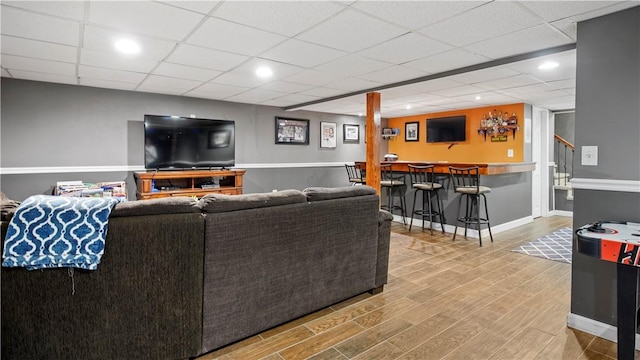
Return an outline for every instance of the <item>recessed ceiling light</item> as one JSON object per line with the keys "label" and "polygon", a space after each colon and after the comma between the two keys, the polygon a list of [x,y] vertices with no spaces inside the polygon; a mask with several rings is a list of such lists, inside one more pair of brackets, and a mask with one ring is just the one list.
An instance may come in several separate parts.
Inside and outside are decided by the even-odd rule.
{"label": "recessed ceiling light", "polygon": [[411,105],[406,105],[406,107],[404,107],[408,110],[411,109]]}
{"label": "recessed ceiling light", "polygon": [[538,66],[538,69],[543,70],[548,70],[553,69],[559,66],[560,65],[556,62],[551,61],[547,61]]}
{"label": "recessed ceiling light", "polygon": [[261,67],[256,70],[256,75],[257,75],[262,78],[267,78],[272,76],[273,75],[273,71],[270,68],[266,67]]}
{"label": "recessed ceiling light", "polygon": [[135,54],[140,52],[140,47],[137,43],[130,39],[122,39],[115,42],[115,48],[120,52],[126,54]]}
{"label": "recessed ceiling light", "polygon": [[363,113],[358,113],[358,116],[363,116]]}
{"label": "recessed ceiling light", "polygon": [[477,101],[481,100],[483,98],[480,96],[476,96],[475,99]]}

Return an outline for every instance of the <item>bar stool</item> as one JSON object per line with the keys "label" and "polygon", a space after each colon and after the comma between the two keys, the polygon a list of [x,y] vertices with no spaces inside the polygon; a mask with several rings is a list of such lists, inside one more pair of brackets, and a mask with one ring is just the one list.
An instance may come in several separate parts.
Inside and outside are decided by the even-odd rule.
{"label": "bar stool", "polygon": [[[458,206],[458,216],[453,236],[454,241],[457,233],[458,223],[461,222],[465,224],[465,238],[467,235],[467,229],[469,225],[474,224],[478,227],[479,245],[482,246],[481,231],[481,224],[486,224],[488,229],[491,240],[493,242],[485,193],[486,194],[492,190],[488,187],[480,185],[479,176],[479,166],[465,168],[449,167],[451,182],[454,188],[454,193],[459,193]],[[463,196],[466,200],[466,211],[464,216],[460,217],[461,206]],[[480,202],[484,202],[485,218],[481,217],[480,212]]]}
{"label": "bar stool", "polygon": [[[436,216],[440,221],[442,232],[445,232],[444,226],[445,220],[440,203],[439,193],[439,189],[442,189],[442,185],[436,181],[435,174],[435,165],[418,166],[409,164],[408,167],[411,180],[411,187],[415,190],[414,195],[409,230],[411,230],[413,219],[413,215],[418,215],[422,217],[422,229],[424,230],[425,217],[429,218],[431,234],[433,234],[433,220]],[[415,209],[418,192],[422,192],[422,209]],[[435,194],[436,203],[434,208],[432,201]]]}
{"label": "bar stool", "polygon": [[[406,225],[406,212],[405,199],[406,185],[404,179],[404,174],[395,174],[392,168],[391,164],[384,164],[380,166],[381,170],[381,179],[380,184],[382,189],[384,189],[387,195],[387,205],[383,205],[380,207],[392,213],[393,213],[393,210],[400,210],[404,224]],[[400,200],[400,206],[394,204],[394,198],[396,195]]]}
{"label": "bar stool", "polygon": [[366,184],[365,177],[364,178],[363,173],[361,170],[356,164],[352,165],[349,164],[345,164],[345,167],[348,174],[348,179],[352,186],[358,185],[362,185]]}

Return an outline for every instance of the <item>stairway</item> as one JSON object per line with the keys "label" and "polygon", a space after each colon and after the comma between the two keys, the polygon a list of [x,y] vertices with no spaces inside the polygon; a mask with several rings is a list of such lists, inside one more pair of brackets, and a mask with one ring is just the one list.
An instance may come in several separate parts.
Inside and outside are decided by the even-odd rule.
{"label": "stairway", "polygon": [[571,182],[570,183],[571,178],[571,174],[564,172],[558,172],[558,166],[556,163],[554,166],[554,181],[553,186],[554,190],[559,190],[566,191],[566,200],[573,200],[573,190]]}
{"label": "stairway", "polygon": [[556,134],[554,136],[555,140],[554,155],[555,162],[553,171],[554,181],[553,188],[556,190],[566,191],[566,199],[570,201],[573,200],[573,189],[570,181],[572,177],[573,170],[572,165],[574,157],[574,152],[575,146],[571,143]]}

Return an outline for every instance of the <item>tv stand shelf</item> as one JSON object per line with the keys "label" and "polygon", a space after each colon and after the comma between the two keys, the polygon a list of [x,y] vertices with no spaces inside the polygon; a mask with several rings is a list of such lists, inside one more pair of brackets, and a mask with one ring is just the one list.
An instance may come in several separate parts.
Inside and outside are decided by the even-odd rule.
{"label": "tv stand shelf", "polygon": [[242,190],[243,182],[242,178],[246,170],[242,169],[223,170],[195,170],[173,171],[158,171],[136,172],[134,174],[137,188],[136,195],[137,199],[147,199],[176,196],[195,196],[200,197],[210,193],[220,193],[232,195],[242,194]]}

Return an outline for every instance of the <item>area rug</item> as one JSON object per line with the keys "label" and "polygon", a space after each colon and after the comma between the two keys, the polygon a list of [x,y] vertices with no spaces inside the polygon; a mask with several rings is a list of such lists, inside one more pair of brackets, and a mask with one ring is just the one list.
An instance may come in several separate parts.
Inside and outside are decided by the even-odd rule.
{"label": "area rug", "polygon": [[571,263],[573,229],[566,227],[558,230],[550,234],[544,236],[536,240],[512,250],[512,251],[556,261]]}

